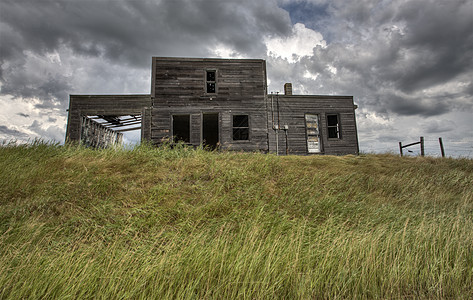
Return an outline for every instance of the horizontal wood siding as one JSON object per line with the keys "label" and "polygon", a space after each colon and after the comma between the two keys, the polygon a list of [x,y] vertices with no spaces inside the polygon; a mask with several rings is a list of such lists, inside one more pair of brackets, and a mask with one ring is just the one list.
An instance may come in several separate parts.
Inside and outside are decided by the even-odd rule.
{"label": "horizontal wood siding", "polygon": [[[339,155],[354,154],[358,154],[358,145],[353,97],[349,96],[304,96],[268,95],[268,117],[269,121],[268,126],[272,129],[271,100],[273,96],[272,108],[276,126],[278,124],[277,109],[277,103],[279,99],[279,122],[281,126],[289,125],[287,143],[290,154],[308,154],[307,149],[305,118],[305,114],[315,114],[319,115],[319,127],[321,138],[321,149],[323,154]],[[327,121],[326,118],[327,114],[337,114],[339,118],[341,137],[340,139],[328,139]],[[279,148],[279,154],[284,154],[286,150],[286,139],[283,129],[278,134]],[[271,152],[276,152],[276,134],[274,130],[270,130],[269,144]]]}
{"label": "horizontal wood siding", "polygon": [[[81,116],[104,115],[139,115],[143,113],[143,109],[151,107],[151,98],[149,94],[147,95],[70,95],[68,121],[66,133],[66,141],[80,141]],[[148,124],[152,114],[142,115],[142,122],[144,123],[148,122]],[[145,134],[150,135],[146,131]]]}
{"label": "horizontal wood siding", "polygon": [[[219,134],[220,144],[223,149],[228,149],[250,151],[267,151],[267,128],[265,111],[266,87],[265,60],[203,59],[153,58],[152,99],[153,103],[151,140],[159,145],[163,139],[169,138],[172,133],[171,115],[176,114],[191,114],[191,143],[197,146],[202,142],[201,131],[202,113],[219,113]],[[233,129],[232,114],[248,114],[250,121],[250,141],[233,141],[232,135]],[[216,76],[217,94],[207,94],[205,88],[206,70],[216,70]]]}
{"label": "horizontal wood siding", "polygon": [[[185,114],[190,116],[190,144],[197,146],[202,143],[202,115],[208,113],[218,113],[219,133],[219,141],[221,148],[234,150],[276,152],[276,136],[278,136],[279,149],[279,154],[286,154],[286,146],[290,154],[308,154],[306,133],[305,114],[315,114],[319,116],[320,141],[321,154],[341,155],[358,153],[358,143],[354,104],[352,96],[331,96],[267,95],[266,65],[264,60],[248,59],[209,59],[187,58],[167,58],[153,57],[152,65],[151,95],[70,95],[70,101],[66,140],[79,140],[81,117],[85,115],[125,115],[142,114],[142,140],[149,140],[158,145],[172,136],[172,116]],[[233,115],[248,115],[249,127],[249,140],[233,141]],[[327,119],[328,114],[337,114],[339,118],[340,139],[328,139]],[[206,70],[215,71],[216,93],[210,94],[206,92]],[[272,125],[278,125],[278,103],[279,105],[279,126],[288,125],[287,139],[284,131],[280,130],[277,135]]]}

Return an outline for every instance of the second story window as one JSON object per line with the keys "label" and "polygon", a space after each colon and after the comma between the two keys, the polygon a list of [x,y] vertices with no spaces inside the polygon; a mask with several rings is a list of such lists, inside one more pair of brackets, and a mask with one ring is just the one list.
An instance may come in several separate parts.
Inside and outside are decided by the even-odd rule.
{"label": "second story window", "polygon": [[214,70],[207,70],[206,73],[206,93],[212,94],[217,92],[216,91],[217,87],[216,86],[216,71]]}

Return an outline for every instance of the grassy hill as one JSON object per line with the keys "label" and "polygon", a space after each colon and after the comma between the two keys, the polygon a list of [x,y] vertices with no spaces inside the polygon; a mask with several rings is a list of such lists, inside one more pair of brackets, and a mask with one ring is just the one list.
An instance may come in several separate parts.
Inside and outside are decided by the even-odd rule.
{"label": "grassy hill", "polygon": [[111,299],[123,298],[266,299],[350,298],[469,298],[473,293],[473,159],[401,158],[393,155],[282,157],[271,155],[240,153],[218,153],[180,148],[174,150],[141,146],[131,150],[93,150],[34,143],[26,146],[2,145],[0,151],[0,299],[94,298]]}

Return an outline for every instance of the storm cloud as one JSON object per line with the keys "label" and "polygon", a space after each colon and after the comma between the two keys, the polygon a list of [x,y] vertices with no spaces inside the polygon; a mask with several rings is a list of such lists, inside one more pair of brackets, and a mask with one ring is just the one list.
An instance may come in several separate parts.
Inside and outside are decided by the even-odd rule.
{"label": "storm cloud", "polygon": [[[0,137],[32,135],[59,140],[64,129],[69,94],[106,93],[149,93],[151,56],[263,58],[267,61],[269,91],[281,91],[284,82],[292,82],[295,93],[353,95],[359,107],[358,116],[361,149],[366,144],[387,140],[386,136],[411,137],[421,134],[414,125],[421,121],[427,133],[459,133],[459,126],[465,126],[463,136],[471,136],[472,122],[463,118],[473,110],[473,2],[464,0],[394,0],[390,1],[376,0],[355,1],[335,0],[266,0],[262,1],[232,0],[84,0],[80,1],[52,0],[3,0],[0,4],[0,103],[3,109],[0,113]],[[384,136],[372,127],[383,128]],[[448,118],[441,122],[437,118]]]}

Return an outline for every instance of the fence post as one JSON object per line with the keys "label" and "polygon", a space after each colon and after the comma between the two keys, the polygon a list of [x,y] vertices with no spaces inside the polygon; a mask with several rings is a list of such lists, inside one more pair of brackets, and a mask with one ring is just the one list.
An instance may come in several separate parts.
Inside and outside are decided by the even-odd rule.
{"label": "fence post", "polygon": [[421,154],[422,158],[425,154],[424,149],[424,137],[420,137]]}
{"label": "fence post", "polygon": [[403,154],[403,150],[401,149],[403,149],[402,144],[402,142],[399,142],[400,155],[402,158]]}
{"label": "fence post", "polygon": [[441,154],[443,158],[445,157],[445,153],[442,139],[443,138],[439,137],[439,142],[440,146]]}

